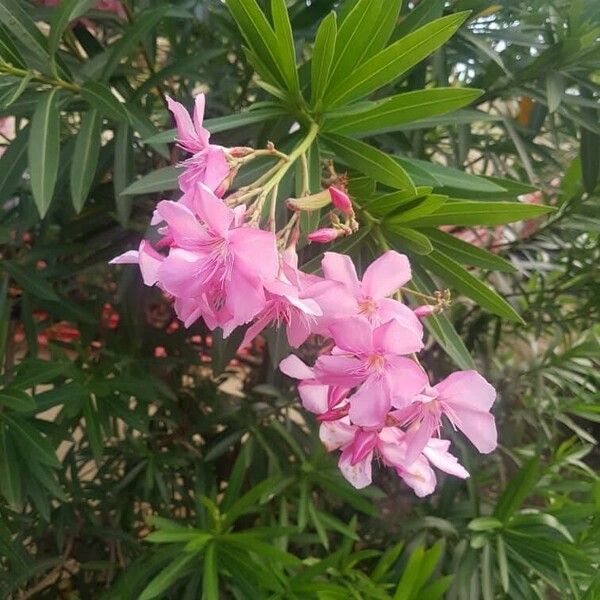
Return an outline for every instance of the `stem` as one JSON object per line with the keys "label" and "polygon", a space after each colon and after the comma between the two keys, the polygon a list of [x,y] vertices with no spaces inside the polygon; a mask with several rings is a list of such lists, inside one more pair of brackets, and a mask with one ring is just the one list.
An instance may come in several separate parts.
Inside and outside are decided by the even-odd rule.
{"label": "stem", "polygon": [[429,295],[424,294],[406,287],[401,287],[400,289],[403,293],[410,294],[414,296],[419,298],[437,303],[437,298],[434,297]]}
{"label": "stem", "polygon": [[319,124],[312,122],[306,136],[294,150],[288,155],[288,161],[283,163],[281,167],[263,187],[265,196],[276,186],[278,185],[294,162],[308,149],[315,139],[319,130]]}
{"label": "stem", "polygon": [[36,74],[31,71],[20,69],[4,63],[0,63],[0,73],[4,73],[18,77],[24,78],[29,76],[31,81],[42,83],[55,87],[59,87],[76,93],[80,93],[80,87],[76,84],[68,82],[60,78],[51,78],[40,74]]}
{"label": "stem", "polygon": [[301,164],[302,170],[302,190],[301,197],[310,195],[310,179],[309,174],[308,163],[307,159],[306,152],[303,152],[300,157]]}

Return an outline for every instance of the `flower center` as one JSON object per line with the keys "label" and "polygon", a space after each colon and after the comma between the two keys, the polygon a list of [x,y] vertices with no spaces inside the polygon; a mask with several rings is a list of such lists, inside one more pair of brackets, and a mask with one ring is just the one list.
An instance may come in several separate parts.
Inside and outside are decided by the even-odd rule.
{"label": "flower center", "polygon": [[359,314],[367,316],[371,316],[375,313],[377,309],[377,303],[370,297],[366,297],[358,301]]}
{"label": "flower center", "polygon": [[385,366],[385,356],[378,354],[371,354],[367,359],[367,365],[370,370],[374,370],[380,372],[384,370]]}

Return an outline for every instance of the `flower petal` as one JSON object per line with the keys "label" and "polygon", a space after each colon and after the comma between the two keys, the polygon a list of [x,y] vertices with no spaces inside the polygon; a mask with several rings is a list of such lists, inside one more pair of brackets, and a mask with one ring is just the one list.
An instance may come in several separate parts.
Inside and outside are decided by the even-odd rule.
{"label": "flower petal", "polygon": [[387,297],[400,288],[411,279],[411,269],[409,261],[407,257],[391,249],[369,265],[364,274],[362,281],[362,293],[375,299]]}
{"label": "flower petal", "polygon": [[357,489],[361,489],[371,484],[372,480],[372,461],[373,455],[371,451],[363,460],[355,464],[352,464],[352,449],[348,448],[342,452],[338,465],[342,474],[351,485]]}
{"label": "flower petal", "polygon": [[187,207],[180,203],[171,201],[163,200],[157,204],[157,211],[167,223],[169,227],[169,232],[178,246],[185,249],[194,249],[198,247],[207,240],[207,234],[205,230],[197,220],[195,216]]}
{"label": "flower petal", "polygon": [[286,375],[292,378],[301,380],[308,379],[314,379],[314,375],[313,370],[298,357],[295,355],[291,354],[279,363],[279,369]]}
{"label": "flower petal", "polygon": [[353,318],[336,320],[330,325],[329,329],[332,337],[337,347],[343,350],[356,355],[364,355],[370,353],[373,347],[372,339],[373,335],[371,325],[364,319],[355,317]]}
{"label": "flower petal", "polygon": [[359,283],[354,264],[351,258],[347,255],[331,252],[325,252],[321,264],[322,269],[324,276],[328,279],[343,283],[350,290],[354,293],[358,293],[359,287]]}
{"label": "flower petal", "polygon": [[419,352],[423,347],[423,342],[421,337],[418,332],[411,328],[406,327],[394,319],[379,326],[373,330],[373,347],[380,353],[387,354],[404,355]]}
{"label": "flower petal", "polygon": [[196,187],[193,199],[194,211],[202,220],[211,231],[221,237],[225,237],[233,219],[233,212],[221,199],[217,197],[209,187],[203,183],[199,182]]}
{"label": "flower petal", "polygon": [[352,423],[364,427],[379,427],[383,425],[391,404],[389,390],[382,377],[372,375],[367,379],[349,399],[350,404],[349,415]]}

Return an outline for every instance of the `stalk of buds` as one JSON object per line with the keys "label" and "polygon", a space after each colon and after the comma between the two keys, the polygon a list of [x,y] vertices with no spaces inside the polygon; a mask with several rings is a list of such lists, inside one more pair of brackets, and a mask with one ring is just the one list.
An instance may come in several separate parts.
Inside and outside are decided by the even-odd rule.
{"label": "stalk of buds", "polygon": [[[204,95],[197,96],[193,117],[178,103],[168,99],[177,126],[179,146],[191,155],[181,163],[182,173],[179,180],[182,195],[178,201],[164,200],[158,203],[152,220],[161,238],[154,246],[144,239],[137,249],[123,253],[111,263],[138,263],[145,285],[156,285],[173,299],[174,309],[186,327],[202,318],[209,329],[221,328],[225,337],[238,327],[247,327],[242,346],[246,346],[269,325],[285,327],[289,344],[296,349],[315,333],[325,338],[323,349],[312,368],[292,354],[281,362],[282,373],[299,380],[298,392],[304,408],[315,415],[320,425],[320,436],[328,451],[340,450],[339,467],[345,478],[357,488],[370,484],[373,458],[394,470],[420,497],[433,492],[437,481],[433,466],[461,479],[469,475],[448,450],[450,442],[441,438],[443,417],[466,435],[480,452],[490,452],[496,447],[496,428],[490,409],[495,399],[495,391],[477,371],[460,371],[433,385],[415,356],[423,347],[423,327],[419,319],[444,310],[450,303],[449,292],[423,297],[430,303],[413,310],[395,296],[412,277],[408,257],[390,250],[371,263],[360,280],[350,256],[326,251],[321,264],[322,275],[307,274],[299,268],[296,244],[299,234],[298,211],[314,211],[330,206],[329,225],[308,233],[308,240],[324,244],[357,231],[358,225],[351,201],[346,192],[346,176],[338,176],[329,163],[325,190],[286,200],[293,214],[279,230],[275,219],[278,185],[295,160],[301,160],[319,130],[313,124],[304,140],[287,156],[270,144],[263,151],[245,147],[228,149],[210,143],[210,133],[203,127]],[[271,156],[278,162],[248,186],[233,190],[238,168],[259,156]]]}

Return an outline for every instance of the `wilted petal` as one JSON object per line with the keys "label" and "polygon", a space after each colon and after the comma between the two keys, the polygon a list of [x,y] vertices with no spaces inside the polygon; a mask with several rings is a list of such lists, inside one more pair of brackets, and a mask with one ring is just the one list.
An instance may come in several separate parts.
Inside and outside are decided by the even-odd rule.
{"label": "wilted petal", "polygon": [[426,457],[434,466],[447,473],[463,479],[469,477],[468,471],[460,464],[455,456],[448,452],[450,442],[446,440],[432,439],[423,450],[423,453]]}
{"label": "wilted petal", "polygon": [[348,445],[354,438],[355,430],[356,428],[345,422],[340,420],[336,421],[329,421],[321,424],[319,432],[319,436],[326,449],[330,452]]}
{"label": "wilted petal", "polygon": [[367,455],[363,460],[355,464],[352,464],[352,449],[348,448],[342,452],[338,465],[342,474],[350,484],[357,489],[361,489],[371,484],[372,480],[372,452]]}

